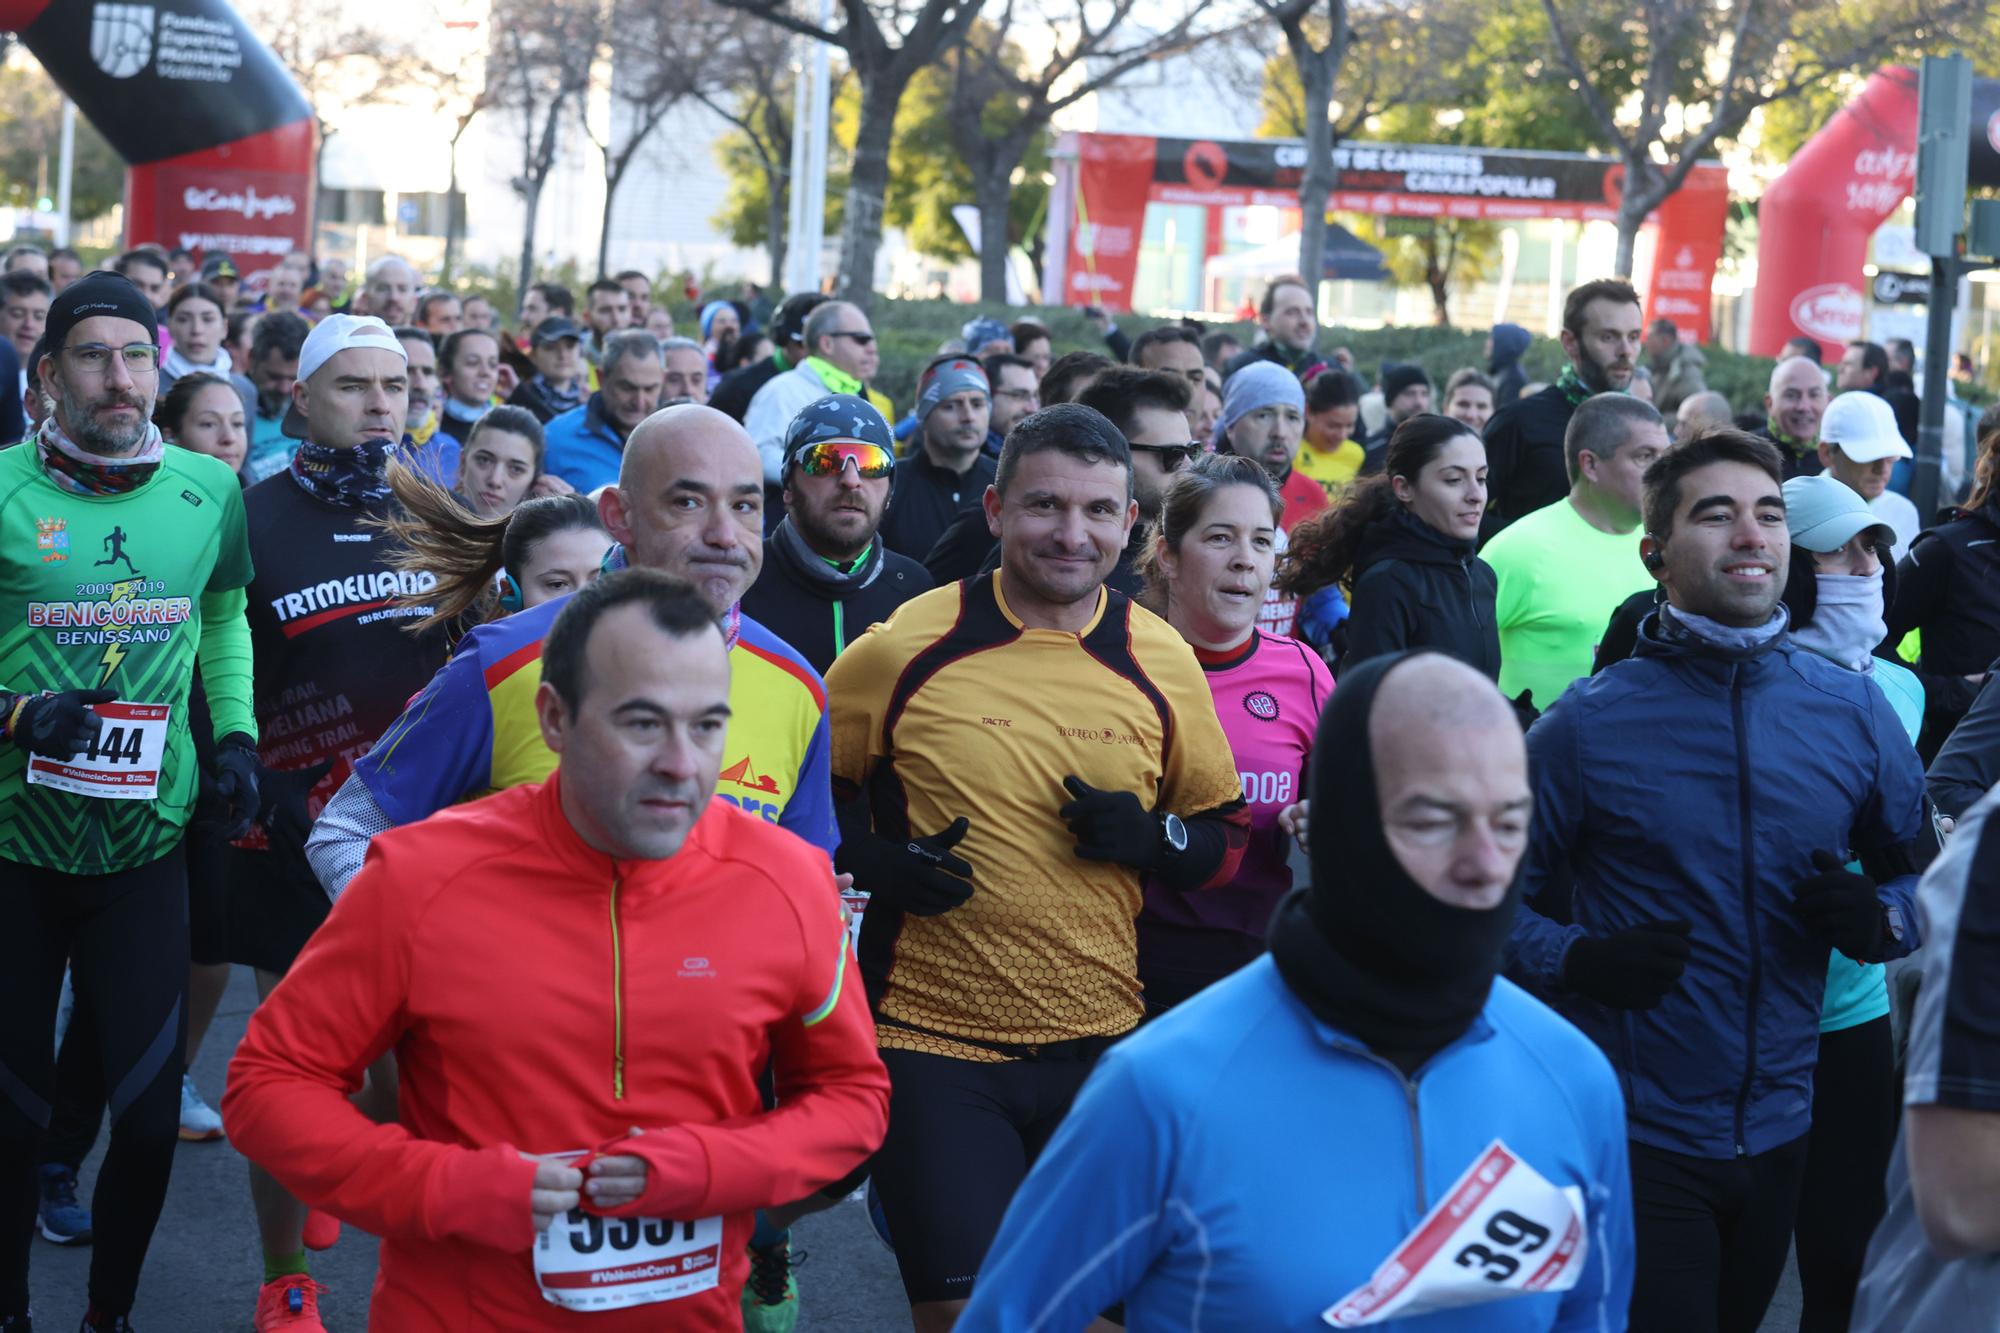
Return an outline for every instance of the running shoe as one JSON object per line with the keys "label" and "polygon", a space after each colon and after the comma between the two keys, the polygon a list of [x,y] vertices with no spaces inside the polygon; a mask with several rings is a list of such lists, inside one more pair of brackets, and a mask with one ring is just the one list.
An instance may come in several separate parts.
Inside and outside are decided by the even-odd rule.
{"label": "running shoe", "polygon": [[342,1226],[336,1217],[317,1209],[309,1209],[303,1229],[302,1238],[304,1248],[311,1251],[322,1251],[330,1249],[338,1242]]}
{"label": "running shoe", "polygon": [[198,1091],[190,1074],[183,1077],[179,1129],[179,1140],[186,1142],[207,1142],[223,1139],[223,1127],[220,1115],[207,1104]]}
{"label": "running shoe", "polygon": [[65,1165],[45,1164],[39,1168],[40,1195],[38,1213],[38,1226],[43,1237],[53,1243],[68,1246],[89,1244],[94,1236],[91,1211],[78,1201],[76,1173]]}
{"label": "running shoe", "polygon": [[286,1333],[326,1333],[318,1309],[318,1298],[327,1289],[308,1275],[294,1274],[279,1277],[262,1285],[253,1321],[253,1333],[271,1333],[280,1329]]}
{"label": "running shoe", "polygon": [[121,1315],[105,1319],[101,1318],[94,1323],[87,1313],[79,1329],[79,1333],[136,1333],[128,1317]]}
{"label": "running shoe", "polygon": [[793,1333],[799,1317],[799,1292],[793,1269],[805,1257],[803,1251],[795,1255],[788,1240],[770,1248],[747,1247],[751,1265],[749,1278],[742,1292],[741,1309],[745,1333]]}

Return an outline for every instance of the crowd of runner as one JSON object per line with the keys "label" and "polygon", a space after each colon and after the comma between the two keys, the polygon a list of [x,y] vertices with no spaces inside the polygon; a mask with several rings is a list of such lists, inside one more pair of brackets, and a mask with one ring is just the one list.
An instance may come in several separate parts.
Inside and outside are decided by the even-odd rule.
{"label": "crowd of runner", "polygon": [[[357,276],[295,256],[247,287],[231,260],[137,249],[90,273],[73,252],[16,248],[1,273],[0,498],[0,1156],[15,1196],[0,1236],[0,1331],[27,1331],[33,1239],[92,1247],[84,1330],[128,1330],[178,1145],[224,1138],[247,1158],[264,1271],[240,1286],[258,1331],[325,1329],[310,1261],[350,1224],[382,1238],[370,1317],[376,1329],[792,1329],[813,1299],[794,1274],[790,1226],[857,1194],[896,1262],[916,1329],[1758,1330],[1795,1254],[1806,1330],[1975,1330],[2000,1315],[2000,849],[2000,682],[2000,416],[1943,463],[1945,510],[1923,516],[1909,499],[1918,411],[1909,347],[1789,345],[1756,406],[1707,389],[1702,354],[1615,279],[1568,293],[1554,381],[1526,383],[1527,330],[1495,326],[1485,362],[1444,377],[1323,347],[1311,288],[1280,277],[1263,293],[1252,344],[1184,322],[1060,350],[1044,325],[976,317],[922,369],[911,404],[888,400],[868,312],[816,294],[707,301],[685,337],[643,273],[526,291],[516,320],[387,256]],[[236,964],[254,968],[260,1004],[218,1090],[188,1074]],[[87,1204],[78,1181],[108,1116],[110,1133]]]}

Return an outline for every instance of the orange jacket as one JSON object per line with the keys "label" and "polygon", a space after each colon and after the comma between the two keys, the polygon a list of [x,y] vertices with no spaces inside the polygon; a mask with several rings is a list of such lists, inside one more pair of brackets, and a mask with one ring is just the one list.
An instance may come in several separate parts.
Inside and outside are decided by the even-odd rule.
{"label": "orange jacket", "polygon": [[[677,855],[663,861],[616,862],[583,843],[559,808],[559,774],[544,784],[519,787],[377,836],[360,873],[252,1023],[232,1062],[223,1113],[232,1142],[300,1198],[383,1238],[370,1322],[392,1330],[736,1329],[754,1209],[799,1199],[852,1170],[882,1141],[889,1090],[825,855],[774,825],[712,800]],[[722,1216],[719,1280],[711,1289],[660,1304],[578,1313],[545,1302],[533,1274],[532,1165],[518,1156],[597,1149],[636,1154],[649,1163],[646,1195],[617,1215],[683,1220]],[[374,1125],[346,1099],[374,1058],[393,1048],[401,1071],[400,1124]],[[757,1083],[768,1062],[775,1074],[778,1108],[766,1111]]]}

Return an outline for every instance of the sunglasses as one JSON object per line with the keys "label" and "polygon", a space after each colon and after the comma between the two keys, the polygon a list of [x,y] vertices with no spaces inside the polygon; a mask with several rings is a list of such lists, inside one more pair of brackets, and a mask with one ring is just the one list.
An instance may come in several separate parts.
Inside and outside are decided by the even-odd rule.
{"label": "sunglasses", "polygon": [[853,340],[857,345],[865,347],[874,343],[875,334],[855,331],[832,331],[828,336]]}
{"label": "sunglasses", "polygon": [[808,476],[837,476],[850,460],[855,464],[859,478],[878,479],[891,475],[895,461],[893,453],[879,446],[848,441],[835,441],[804,446],[795,457],[795,462]]}
{"label": "sunglasses", "polygon": [[1130,444],[1130,449],[1136,452],[1145,452],[1157,454],[1164,470],[1171,473],[1192,462],[1204,452],[1204,446],[1196,441],[1183,444],[1166,445]]}

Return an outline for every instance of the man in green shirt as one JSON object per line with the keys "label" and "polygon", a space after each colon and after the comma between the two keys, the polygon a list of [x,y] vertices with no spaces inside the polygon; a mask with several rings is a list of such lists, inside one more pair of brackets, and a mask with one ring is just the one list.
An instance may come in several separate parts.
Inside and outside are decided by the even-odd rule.
{"label": "man in green shirt", "polygon": [[1548,709],[1574,679],[1591,673],[1594,651],[1613,610],[1633,593],[1654,584],[1639,555],[1643,474],[1670,444],[1661,417],[1651,405],[1619,392],[1586,398],[1569,421],[1563,443],[1572,487],[1565,500],[1531,513],[1496,535],[1480,553],[1498,576],[1497,615],[1502,661],[1499,686],[1511,699],[1527,689],[1536,708]]}
{"label": "man in green shirt", "polygon": [[151,420],[160,362],[154,306],[128,279],[100,271],[76,281],[53,302],[36,379],[55,407],[33,439],[0,453],[0,1013],[0,1196],[0,1307],[0,1330],[28,1327],[28,1258],[36,1214],[37,1154],[54,1095],[53,1037],[65,963],[71,965],[79,1004],[92,1013],[113,1129],[93,1200],[95,1232],[85,1329],[123,1329],[167,1186],[178,1131],[189,969],[188,896],[181,842],[202,782],[189,717],[190,684],[198,657],[215,739],[218,825],[229,838],[246,833],[258,807],[245,587],[252,577],[240,484],[228,467],[208,456],[165,446]]}

